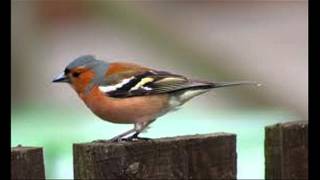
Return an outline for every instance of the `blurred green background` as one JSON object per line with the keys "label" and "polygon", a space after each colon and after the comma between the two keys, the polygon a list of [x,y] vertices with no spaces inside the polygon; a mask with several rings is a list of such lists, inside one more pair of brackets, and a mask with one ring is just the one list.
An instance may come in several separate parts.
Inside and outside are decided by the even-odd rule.
{"label": "blurred green background", "polygon": [[12,45],[11,87],[12,91],[11,130],[11,145],[44,146],[46,177],[52,179],[73,179],[72,150],[72,143],[86,142],[98,139],[108,139],[128,129],[132,125],[118,125],[102,121],[88,110],[70,87],[65,84],[51,84],[51,80],[62,71],[69,62],[80,55],[91,54],[106,61],[128,61],[182,74],[195,78],[216,81],[253,80],[261,82],[263,87],[248,86],[220,89],[198,97],[186,104],[178,111],[159,118],[143,136],[155,138],[168,136],[220,132],[237,133],[238,171],[238,179],[264,179],[264,127],[273,123],[297,120],[307,120],[308,108],[308,82],[307,1],[248,1],[244,2],[230,1],[212,1],[197,3],[193,2],[127,1],[99,1],[95,2],[73,1],[12,1],[12,6]]}

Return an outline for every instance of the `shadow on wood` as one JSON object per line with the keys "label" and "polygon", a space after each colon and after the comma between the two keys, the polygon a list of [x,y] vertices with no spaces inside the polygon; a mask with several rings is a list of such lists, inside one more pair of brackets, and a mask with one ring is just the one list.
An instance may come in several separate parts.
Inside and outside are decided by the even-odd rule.
{"label": "shadow on wood", "polygon": [[272,125],[265,128],[265,179],[308,179],[308,121],[297,121],[295,122],[291,122],[279,124]]}
{"label": "shadow on wood", "polygon": [[42,148],[34,147],[22,147],[21,146],[17,147],[11,148],[11,179],[45,179],[45,174],[43,158],[43,153]]}
{"label": "shadow on wood", "polygon": [[236,179],[236,135],[225,133],[217,133],[213,134],[185,136],[155,139],[151,141],[124,142],[116,143],[107,142],[105,143],[86,143],[73,145],[74,163],[74,178],[77,179]]}

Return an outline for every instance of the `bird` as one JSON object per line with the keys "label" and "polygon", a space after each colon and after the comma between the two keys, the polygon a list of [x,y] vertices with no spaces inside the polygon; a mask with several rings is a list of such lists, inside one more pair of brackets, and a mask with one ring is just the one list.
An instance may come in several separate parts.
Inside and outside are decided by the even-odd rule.
{"label": "bird", "polygon": [[241,85],[261,85],[253,81],[215,82],[193,79],[177,74],[168,72],[129,62],[108,62],[98,59],[92,55],[83,55],[74,59],[71,63],[66,66],[64,70],[60,75],[53,79],[52,83],[68,83],[75,91],[89,109],[97,116],[103,120],[114,123],[123,124],[134,124],[133,128],[118,135],[110,139],[111,142],[146,140],[150,140],[150,138],[137,136],[142,132],[153,122],[159,117],[177,109],[191,99],[197,96],[216,88],[227,87]]}

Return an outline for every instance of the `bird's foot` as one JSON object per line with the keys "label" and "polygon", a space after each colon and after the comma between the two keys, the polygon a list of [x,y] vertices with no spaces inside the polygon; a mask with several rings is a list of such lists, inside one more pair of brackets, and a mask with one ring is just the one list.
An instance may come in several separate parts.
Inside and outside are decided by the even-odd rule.
{"label": "bird's foot", "polygon": [[111,139],[110,138],[109,142],[120,142],[124,141],[123,138],[118,137],[120,138],[118,138],[116,137]]}
{"label": "bird's foot", "polygon": [[140,141],[138,140],[145,141],[150,141],[153,139],[144,137],[138,137],[137,135],[133,135],[127,138],[116,137],[109,140],[109,142],[127,142]]}
{"label": "bird's foot", "polygon": [[145,141],[150,141],[153,139],[144,137],[139,137],[136,135],[134,135],[129,137],[125,139],[122,140],[129,141],[140,141],[138,140]]}

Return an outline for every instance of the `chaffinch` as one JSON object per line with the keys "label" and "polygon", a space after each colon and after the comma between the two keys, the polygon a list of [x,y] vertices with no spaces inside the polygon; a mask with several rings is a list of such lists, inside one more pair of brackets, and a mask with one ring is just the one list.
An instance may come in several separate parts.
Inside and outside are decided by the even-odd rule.
{"label": "chaffinch", "polygon": [[[53,82],[64,82],[69,83],[90,110],[96,115],[104,120],[115,123],[126,123],[134,124],[134,128],[127,131],[111,139],[111,141],[146,139],[138,136],[149,124],[153,122],[159,117],[167,113],[176,109],[192,98],[215,88],[247,84],[257,84],[254,82],[245,81],[235,82],[212,82],[189,79],[181,75],[175,74],[169,72],[157,70],[131,63],[117,62],[108,63],[97,59],[94,56],[88,55],[78,57],[67,66],[62,74],[53,80]],[[134,134],[125,139],[129,134]]]}

